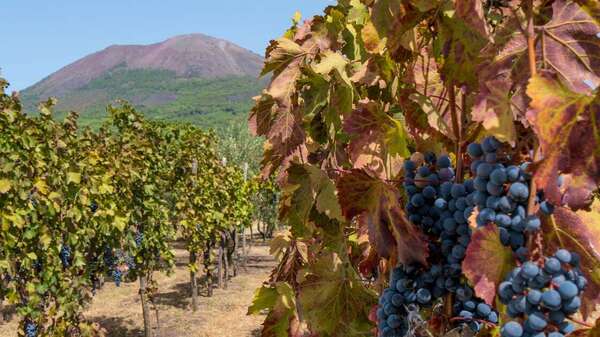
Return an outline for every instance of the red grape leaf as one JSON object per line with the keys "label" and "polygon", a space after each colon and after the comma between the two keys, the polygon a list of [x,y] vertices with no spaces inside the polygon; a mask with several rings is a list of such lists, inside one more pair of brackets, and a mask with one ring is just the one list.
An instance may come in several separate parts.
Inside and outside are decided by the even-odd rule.
{"label": "red grape leaf", "polygon": [[[407,118],[409,122],[418,127],[419,131],[431,134],[437,132],[447,136],[453,137],[454,133],[451,121],[450,107],[447,87],[440,77],[438,64],[429,51],[424,48],[416,59],[415,66],[411,68],[404,81],[414,84],[414,90],[408,93],[408,98],[419,106],[421,111],[413,112],[409,109]],[[454,104],[458,112],[461,108],[458,104]]]}
{"label": "red grape leaf", "polygon": [[337,184],[339,200],[342,208],[342,212],[347,219],[351,220],[357,216],[361,227],[367,226],[370,240],[380,256],[387,258],[396,257],[398,261],[405,264],[416,262],[426,265],[426,260],[428,253],[428,246],[422,232],[413,224],[409,222],[400,203],[400,193],[396,187],[376,177],[372,172],[361,169],[353,169],[340,177]]}
{"label": "red grape leaf", "polygon": [[487,37],[489,34],[489,29],[484,13],[483,2],[478,0],[456,0],[455,5],[456,16],[461,19],[464,20],[467,26],[476,31],[483,37]]}
{"label": "red grape leaf", "polygon": [[590,82],[595,86],[600,85],[600,47],[600,40],[597,36],[600,32],[600,25],[577,4],[572,1],[558,0],[552,4],[552,19],[542,27],[540,45],[542,58],[545,64],[556,72],[564,83],[571,89],[579,93],[589,93],[592,89],[584,81]]}
{"label": "red grape leaf", "polygon": [[[531,108],[526,115],[540,141],[540,148],[543,158],[540,162],[536,163],[535,174],[536,183],[544,190],[547,198],[556,205],[566,204],[575,210],[588,207],[592,200],[591,196],[600,181],[600,135],[598,131],[600,127],[600,98],[572,92],[558,81],[545,73],[532,78],[527,89],[527,93],[531,99]],[[559,172],[572,175],[566,180],[560,190],[557,181]]]}
{"label": "red grape leaf", "polygon": [[300,45],[288,38],[283,37],[275,40],[272,40],[266,50],[265,63],[261,75],[261,77],[271,72],[278,74],[280,72],[297,58],[302,55],[304,51]]}
{"label": "red grape leaf", "polygon": [[379,103],[373,101],[363,100],[344,122],[343,129],[351,138],[348,148],[350,158],[356,168],[367,168],[377,173],[381,177],[393,178],[400,170],[402,158],[410,155],[407,146],[407,135],[403,124],[385,112]]}
{"label": "red grape leaf", "polygon": [[263,95],[255,97],[254,96],[255,104],[250,113],[249,122],[249,128],[255,136],[266,136],[272,126],[274,116],[274,112],[275,102],[271,96],[267,94],[263,94]]}
{"label": "red grape leaf", "polygon": [[488,304],[493,305],[497,287],[504,279],[506,274],[512,270],[515,265],[513,254],[511,248],[503,246],[500,240],[498,227],[494,224],[489,225],[475,229],[462,264],[463,271],[467,279],[473,284],[476,295],[482,299]]}
{"label": "red grape leaf", "polygon": [[516,139],[516,131],[514,123],[513,103],[510,91],[511,83],[505,79],[495,79],[484,83],[480,83],[480,90],[472,111],[472,120],[481,122],[483,126],[489,133],[497,138],[514,146]]}
{"label": "red grape leaf", "polygon": [[581,268],[588,280],[588,284],[582,299],[582,312],[585,318],[594,310],[596,305],[600,303],[600,202],[594,204],[591,212],[580,211],[576,213],[564,207],[557,207],[554,212],[552,217],[545,217],[543,223],[543,228],[545,249],[547,255],[553,254],[560,248],[564,248],[576,252],[581,258]]}
{"label": "red grape leaf", "polygon": [[371,308],[376,302],[376,294],[365,286],[351,264],[343,260],[336,253],[324,252],[308,268],[305,280],[301,283],[299,299],[303,309],[304,317],[312,331],[323,331],[329,336],[366,336],[373,326],[368,317]]}

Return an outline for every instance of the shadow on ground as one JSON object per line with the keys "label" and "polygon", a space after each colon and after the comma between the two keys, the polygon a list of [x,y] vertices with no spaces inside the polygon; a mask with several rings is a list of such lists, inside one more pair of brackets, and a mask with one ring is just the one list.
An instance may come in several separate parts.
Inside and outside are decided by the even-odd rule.
{"label": "shadow on ground", "polygon": [[107,317],[103,316],[95,319],[94,318],[94,322],[98,323],[101,327],[107,331],[106,337],[139,337],[144,335],[143,329],[139,328],[130,328],[136,324],[133,321],[118,317]]}

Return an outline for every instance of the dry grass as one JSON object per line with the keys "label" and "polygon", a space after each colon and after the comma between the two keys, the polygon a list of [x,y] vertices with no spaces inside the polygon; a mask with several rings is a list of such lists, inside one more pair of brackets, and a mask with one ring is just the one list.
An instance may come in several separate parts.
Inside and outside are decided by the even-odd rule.
{"label": "dry grass", "polygon": [[[169,276],[161,274],[157,276],[160,292],[157,302],[160,316],[160,337],[243,337],[258,336],[264,316],[246,316],[246,310],[252,300],[254,291],[267,277],[274,264],[274,260],[268,253],[268,247],[261,245],[251,247],[247,267],[240,270],[237,277],[231,279],[227,289],[215,289],[213,297],[206,297],[207,290],[200,281],[199,310],[195,313],[190,309],[191,305],[189,282],[189,272],[186,265],[188,259],[187,252],[176,248],[177,266],[174,273]],[[143,336],[143,323],[137,283],[124,284],[118,288],[108,282],[98,293],[85,315],[89,319],[100,324],[107,332],[107,337],[134,337]],[[16,337],[17,317],[13,317],[9,322],[0,326],[0,337]],[[154,311],[152,317],[153,329],[156,329]]]}

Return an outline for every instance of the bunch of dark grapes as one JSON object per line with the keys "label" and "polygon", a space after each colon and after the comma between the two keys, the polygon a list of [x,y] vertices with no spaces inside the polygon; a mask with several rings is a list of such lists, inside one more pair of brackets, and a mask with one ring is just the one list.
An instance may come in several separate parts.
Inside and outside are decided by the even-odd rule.
{"label": "bunch of dark grapes", "polygon": [[[537,231],[541,228],[541,222],[538,216],[526,213],[530,194],[529,188],[531,177],[527,172],[528,162],[519,166],[511,165],[505,166],[502,162],[507,162],[510,158],[499,151],[501,144],[494,137],[486,137],[481,144],[473,143],[468,146],[467,151],[472,160],[471,171],[474,176],[473,183],[474,191],[469,197],[479,209],[476,221],[478,226],[483,226],[489,223],[494,223],[499,226],[501,240],[504,245],[509,246],[515,251],[521,260],[525,259],[528,253],[525,247],[525,234]],[[540,203],[540,209],[547,214],[552,213],[553,209],[552,205],[542,199],[544,195],[540,192],[536,197],[536,202]]]}
{"label": "bunch of dark grapes", "polygon": [[67,268],[70,266],[71,260],[71,256],[72,254],[70,246],[66,245],[63,245],[60,251],[59,256],[61,261],[63,265],[63,267]]}
{"label": "bunch of dark grapes", "polygon": [[560,249],[551,257],[546,257],[542,263],[528,261],[513,270],[504,282],[499,285],[498,294],[501,301],[507,305],[507,312],[510,317],[521,319],[506,323],[501,330],[502,337],[529,337],[546,336],[561,337],[574,331],[574,325],[565,319],[576,313],[582,304],[580,296],[586,287],[587,281],[579,269],[579,256],[564,249]]}
{"label": "bunch of dark grapes", "polygon": [[482,322],[488,322],[494,324],[498,324],[498,314],[493,308],[482,300],[474,296],[474,290],[468,285],[461,285],[456,292],[456,298],[457,300],[453,307],[454,315],[459,317],[467,323],[471,329],[476,332],[480,330]]}
{"label": "bunch of dark grapes", "polygon": [[24,324],[24,329],[26,337],[36,337],[38,333],[38,331],[37,324],[27,319]]}
{"label": "bunch of dark grapes", "polygon": [[141,247],[144,238],[144,234],[142,232],[138,231],[135,236],[135,242],[137,247]]}
{"label": "bunch of dark grapes", "polygon": [[405,177],[404,186],[409,199],[406,206],[407,213],[411,222],[421,227],[425,233],[432,235],[439,235],[442,230],[439,220],[441,215],[439,210],[435,206],[435,200],[441,192],[441,188],[451,182],[454,178],[454,171],[451,167],[451,161],[449,157],[445,155],[436,158],[435,154],[431,153],[424,155],[418,153],[414,153],[410,160],[405,161],[404,166]]}
{"label": "bunch of dark grapes", "polygon": [[94,214],[98,209],[98,204],[95,202],[91,202],[90,206],[89,204],[90,211]]}
{"label": "bunch of dark grapes", "polygon": [[122,281],[123,274],[121,270],[118,268],[113,268],[112,272],[112,276],[116,286],[119,287]]}
{"label": "bunch of dark grapes", "polygon": [[442,276],[442,268],[438,265],[425,270],[415,265],[409,266],[401,266],[394,269],[391,274],[390,287],[385,289],[379,300],[379,307],[377,311],[378,326],[379,336],[386,337],[405,336],[409,328],[408,311],[413,311],[419,306],[430,306],[434,298],[441,296],[444,292],[444,288],[436,285],[436,279]]}

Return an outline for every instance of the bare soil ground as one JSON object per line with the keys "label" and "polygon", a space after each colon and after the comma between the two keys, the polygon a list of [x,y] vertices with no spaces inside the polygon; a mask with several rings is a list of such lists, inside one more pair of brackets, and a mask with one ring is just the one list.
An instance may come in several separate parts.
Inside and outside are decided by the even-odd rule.
{"label": "bare soil ground", "polygon": [[[189,281],[189,272],[187,268],[188,253],[181,249],[175,249],[177,264],[173,274],[168,276],[163,274],[157,275],[160,295],[156,301],[159,309],[160,337],[245,337],[258,336],[264,316],[247,316],[246,311],[253,298],[254,291],[268,276],[275,263],[274,259],[269,255],[267,246],[254,244],[250,250],[246,267],[239,270],[238,276],[229,280],[227,289],[215,288],[213,297],[207,297],[207,290],[204,284],[204,277],[199,282],[199,309],[196,313],[191,310],[191,299]],[[93,303],[85,313],[85,317],[100,324],[106,331],[108,337],[134,337],[143,336],[143,321],[137,283],[126,283],[117,288],[114,284],[107,282],[95,297]],[[16,337],[18,317],[10,312],[10,308],[6,308],[10,317],[9,322],[0,325],[0,337]],[[152,311],[152,322],[154,331],[156,331],[156,317]]]}

